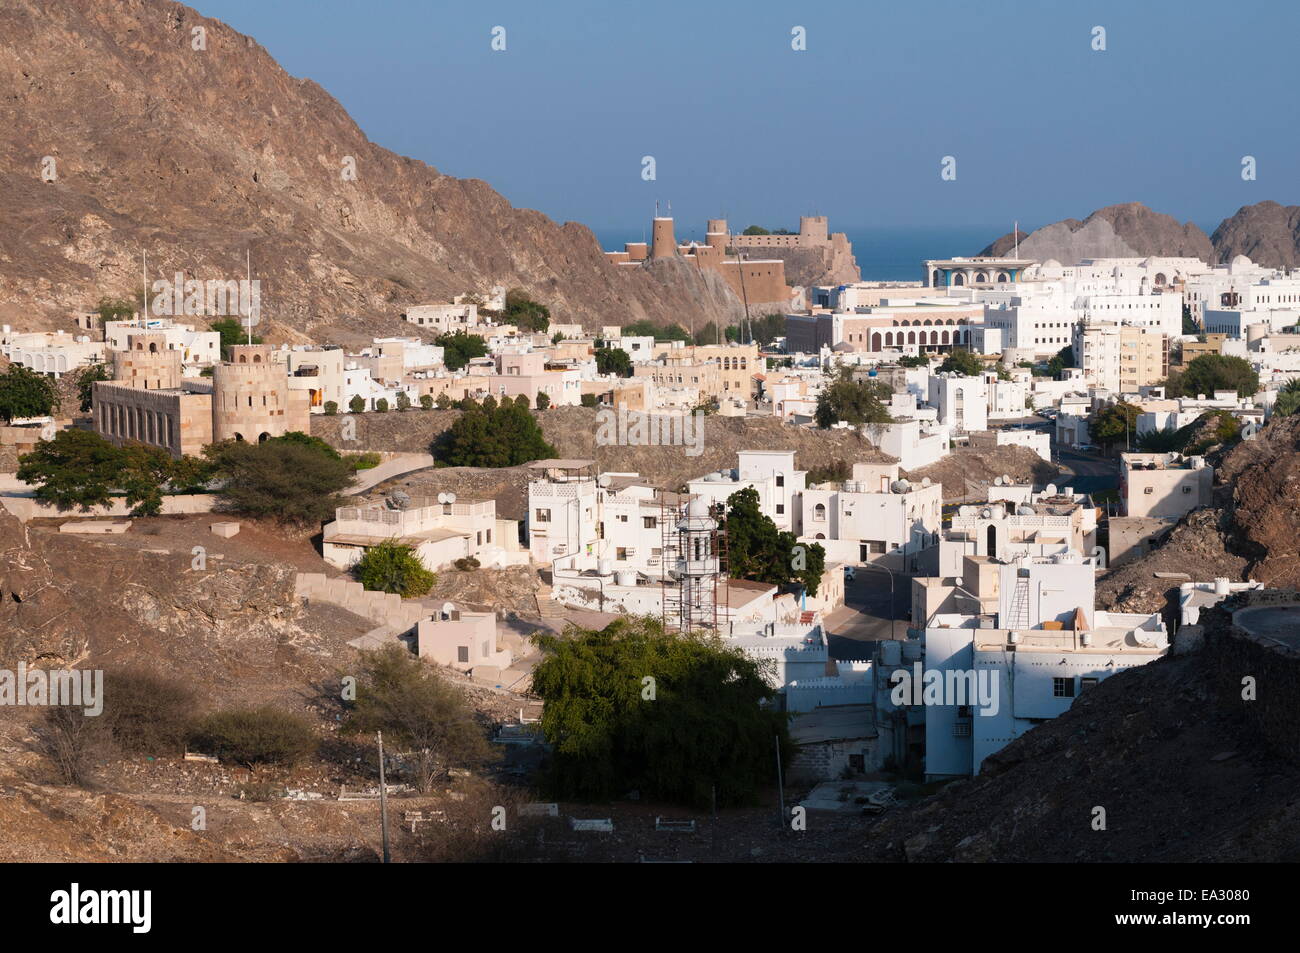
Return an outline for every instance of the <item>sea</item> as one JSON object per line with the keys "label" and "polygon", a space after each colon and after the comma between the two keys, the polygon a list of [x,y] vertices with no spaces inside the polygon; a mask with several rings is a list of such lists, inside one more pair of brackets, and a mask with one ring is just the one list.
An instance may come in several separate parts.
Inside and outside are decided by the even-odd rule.
{"label": "sea", "polygon": [[[1004,234],[1012,230],[1012,224],[924,226],[881,226],[839,227],[832,222],[832,231],[844,231],[852,245],[863,281],[920,281],[923,276],[923,260],[975,255]],[[596,232],[603,249],[621,250],[625,242],[647,240],[643,229],[632,230],[609,229]],[[678,231],[678,241],[689,241],[692,236]],[[1026,233],[1033,228],[1022,223],[1021,232]],[[701,233],[696,240],[704,240]]]}

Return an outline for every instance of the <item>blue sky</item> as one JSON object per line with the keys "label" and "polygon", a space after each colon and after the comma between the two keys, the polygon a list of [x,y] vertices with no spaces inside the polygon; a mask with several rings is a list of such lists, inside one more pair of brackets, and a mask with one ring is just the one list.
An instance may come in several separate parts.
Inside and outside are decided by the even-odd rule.
{"label": "blue sky", "polygon": [[[1072,2],[1068,0],[773,2],[766,0],[453,2],[419,0],[197,0],[197,9],[257,38],[292,75],[313,78],[342,103],[373,141],[454,175],[484,179],[516,205],[537,208],[558,220],[578,220],[605,234],[640,230],[658,200],[671,202],[680,238],[702,237],[704,218],[725,214],[737,229],[752,223],[795,228],[799,214],[827,213],[835,230],[905,225],[1041,224],[1130,200],[1208,227],[1256,200],[1300,203],[1300,133],[1296,105],[1298,4],[1291,0]],[[655,156],[657,180],[641,179],[641,157]],[[1258,180],[1242,181],[1241,160],[1256,157]],[[506,51],[490,49],[493,26],[506,27]],[[807,51],[790,49],[794,26],[806,27]],[[941,181],[940,162],[956,157],[957,180]],[[1106,51],[1092,51],[1092,29],[1106,28]]]}

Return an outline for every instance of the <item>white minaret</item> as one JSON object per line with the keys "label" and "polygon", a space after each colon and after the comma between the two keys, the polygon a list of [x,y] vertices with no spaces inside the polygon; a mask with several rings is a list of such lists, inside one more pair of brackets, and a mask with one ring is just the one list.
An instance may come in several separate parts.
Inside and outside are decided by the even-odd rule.
{"label": "white minaret", "polygon": [[720,571],[720,558],[717,550],[718,534],[718,522],[710,514],[708,505],[697,497],[688,503],[685,517],[677,523],[679,551],[676,567],[680,589],[680,623],[683,631],[691,631],[703,628],[717,628],[719,624],[717,605]]}

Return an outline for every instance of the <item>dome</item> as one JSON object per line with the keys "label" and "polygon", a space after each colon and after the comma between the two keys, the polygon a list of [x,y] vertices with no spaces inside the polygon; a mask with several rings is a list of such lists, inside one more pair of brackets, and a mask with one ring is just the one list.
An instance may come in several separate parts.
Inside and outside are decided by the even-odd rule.
{"label": "dome", "polygon": [[832,351],[840,353],[850,353],[854,351],[853,346],[846,342],[840,342],[833,346]]}
{"label": "dome", "polygon": [[1061,262],[1053,258],[1050,258],[1041,264],[1043,269],[1058,269],[1062,268]]}
{"label": "dome", "polygon": [[1243,254],[1238,254],[1232,260],[1229,267],[1230,272],[1234,274],[1251,269],[1255,266],[1252,260]]}
{"label": "dome", "polygon": [[710,516],[708,506],[703,499],[696,497],[689,502],[687,509],[687,514],[688,518],[706,518]]}

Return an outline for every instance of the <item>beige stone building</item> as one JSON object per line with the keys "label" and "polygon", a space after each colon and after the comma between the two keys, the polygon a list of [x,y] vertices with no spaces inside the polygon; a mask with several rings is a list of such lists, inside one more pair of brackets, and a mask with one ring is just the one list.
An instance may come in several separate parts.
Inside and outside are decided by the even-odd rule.
{"label": "beige stone building", "polygon": [[231,361],[215,366],[212,380],[181,377],[181,354],[166,348],[164,337],[151,331],[129,335],[127,349],[114,354],[114,380],[94,384],[92,411],[95,431],[118,445],[131,441],[162,447],[175,456],[199,454],[205,445],[222,440],[261,441],[293,431],[309,431],[309,393],[290,389],[285,364],[273,363],[269,345],[236,345],[231,348]]}

